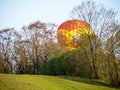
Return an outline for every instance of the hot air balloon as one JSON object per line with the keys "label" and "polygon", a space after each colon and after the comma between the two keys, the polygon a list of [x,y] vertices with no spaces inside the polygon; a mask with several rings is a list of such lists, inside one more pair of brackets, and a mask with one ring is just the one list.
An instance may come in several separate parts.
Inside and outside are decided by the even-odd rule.
{"label": "hot air balloon", "polygon": [[58,27],[57,32],[57,39],[60,44],[63,45],[68,48],[71,49],[77,48],[81,42],[81,40],[80,40],[82,36],[88,35],[92,35],[93,33],[91,26],[86,22],[82,20],[69,20],[64,22]]}

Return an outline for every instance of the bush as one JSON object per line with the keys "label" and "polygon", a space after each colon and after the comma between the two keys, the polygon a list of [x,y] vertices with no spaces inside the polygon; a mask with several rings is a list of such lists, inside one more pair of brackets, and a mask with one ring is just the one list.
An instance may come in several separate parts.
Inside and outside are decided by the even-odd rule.
{"label": "bush", "polygon": [[43,71],[44,69],[44,73],[42,74],[55,75],[61,75],[74,76],[78,76],[86,78],[92,78],[91,68],[89,60],[87,60],[87,58],[85,56],[83,51],[81,50],[83,49],[80,49],[76,50],[67,52],[60,56],[52,58],[53,59],[49,60],[48,64],[45,65]]}

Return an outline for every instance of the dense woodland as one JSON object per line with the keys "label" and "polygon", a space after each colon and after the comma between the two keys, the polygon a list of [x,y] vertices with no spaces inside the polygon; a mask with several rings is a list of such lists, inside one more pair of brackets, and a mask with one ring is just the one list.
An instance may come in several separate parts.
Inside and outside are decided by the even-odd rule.
{"label": "dense woodland", "polygon": [[89,35],[81,36],[80,41],[82,42],[78,43],[78,48],[74,50],[70,51],[66,50],[63,45],[61,46],[57,41],[56,33],[57,29],[57,25],[52,23],[45,23],[38,21],[27,26],[23,26],[22,30],[17,30],[13,28],[4,29],[0,30],[0,73],[4,73],[9,74],[7,73],[26,74],[34,74],[55,75],[61,75],[76,76],[84,78],[95,79],[97,79],[101,81],[120,86],[120,26],[119,22],[116,18],[117,12],[113,9],[106,9],[101,5],[97,5],[95,2],[91,1],[84,1],[86,2],[82,2],[79,6],[74,7],[72,11],[70,13],[70,19],[84,20],[90,24],[94,32],[94,35],[90,36]]}

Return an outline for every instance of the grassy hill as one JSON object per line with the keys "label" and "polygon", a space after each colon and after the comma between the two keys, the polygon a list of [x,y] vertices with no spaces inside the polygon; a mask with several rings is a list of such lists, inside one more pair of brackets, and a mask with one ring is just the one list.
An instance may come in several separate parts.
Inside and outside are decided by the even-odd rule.
{"label": "grassy hill", "polygon": [[56,77],[52,76],[36,75],[22,75],[6,74],[0,74],[0,90],[120,90],[120,88],[117,88],[111,87],[105,84],[101,83],[100,83],[96,81],[87,80],[75,77]]}

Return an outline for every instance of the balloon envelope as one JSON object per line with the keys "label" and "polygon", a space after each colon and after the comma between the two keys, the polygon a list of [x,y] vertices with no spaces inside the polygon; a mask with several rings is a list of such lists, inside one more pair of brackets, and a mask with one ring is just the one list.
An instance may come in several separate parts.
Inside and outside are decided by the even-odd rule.
{"label": "balloon envelope", "polygon": [[86,22],[82,20],[69,20],[64,22],[58,27],[57,34],[57,39],[60,44],[66,46],[64,47],[68,47],[70,49],[76,48],[78,45],[79,42],[80,44],[80,37],[84,35],[89,35],[93,34],[93,32],[91,26]]}

